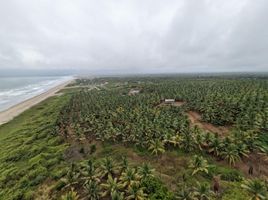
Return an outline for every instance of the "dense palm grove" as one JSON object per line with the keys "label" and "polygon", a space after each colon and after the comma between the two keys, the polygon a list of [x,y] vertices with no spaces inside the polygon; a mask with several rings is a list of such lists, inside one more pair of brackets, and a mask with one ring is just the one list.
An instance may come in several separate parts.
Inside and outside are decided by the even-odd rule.
{"label": "dense palm grove", "polygon": [[[178,146],[186,151],[190,151],[199,149],[203,149],[213,154],[227,159],[231,164],[240,157],[247,154],[251,151],[258,149],[265,151],[266,146],[260,142],[259,137],[262,137],[268,129],[268,84],[267,80],[218,80],[211,79],[205,80],[178,80],[174,79],[142,79],[143,82],[133,81],[128,83],[124,79],[120,82],[116,82],[109,87],[99,91],[97,90],[90,91],[84,90],[73,96],[70,103],[62,112],[62,117],[59,122],[65,128],[70,125],[75,128],[77,134],[94,135],[98,140],[121,141],[127,144],[133,144],[150,149],[162,147]],[[233,125],[233,131],[225,137],[221,139],[218,135],[200,129],[191,125],[185,112],[192,109],[202,112],[203,119],[215,124]],[[172,98],[187,102],[184,107],[172,107],[172,106],[160,107],[156,106],[165,98]],[[142,90],[140,94],[133,96],[128,95],[128,91],[134,87]],[[159,152],[154,151],[156,155]]]}
{"label": "dense palm grove", "polygon": [[[60,117],[57,122],[59,131],[66,139],[74,134],[79,138],[85,137],[100,141],[107,141],[141,148],[154,154],[157,160],[166,151],[178,149],[187,152],[205,153],[212,156],[218,160],[225,160],[231,166],[242,158],[254,153],[267,154],[268,108],[268,79],[250,78],[194,78],[189,77],[145,78],[125,78],[81,79],[76,81],[76,86],[84,86],[73,95],[69,103],[62,109]],[[118,168],[120,172],[103,172],[101,176],[92,177],[83,185],[89,190],[99,191],[102,187],[102,198],[108,197],[112,199],[146,199],[150,193],[146,189],[139,168],[128,168],[122,165]],[[212,124],[231,127],[230,131],[223,136],[204,130],[190,123],[187,114],[191,109],[202,114],[202,120]],[[211,190],[209,186],[203,184],[195,186],[205,193],[205,196],[198,197],[195,189],[183,186],[173,198],[182,199],[210,199]],[[250,190],[253,186],[257,190],[261,190],[255,199],[265,199],[266,187],[264,183],[259,180],[252,180],[244,184],[242,188]],[[193,168],[192,176],[197,172],[208,173],[207,161],[200,156],[196,156],[189,168]],[[186,103],[181,106],[158,106],[165,99],[175,99]],[[128,94],[131,89],[139,90],[138,94],[132,95]],[[99,89],[90,89],[85,86],[97,85]],[[69,195],[75,195],[75,191],[70,191]],[[94,167],[91,162],[89,167]],[[90,199],[98,199],[97,196]],[[98,191],[95,195],[100,195]]]}

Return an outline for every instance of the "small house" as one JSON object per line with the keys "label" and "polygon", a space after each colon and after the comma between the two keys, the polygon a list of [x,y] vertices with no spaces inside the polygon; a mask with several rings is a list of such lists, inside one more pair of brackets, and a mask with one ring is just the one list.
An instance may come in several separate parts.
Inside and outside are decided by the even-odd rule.
{"label": "small house", "polygon": [[175,103],[175,99],[164,99],[164,103],[167,104],[171,104]]}
{"label": "small house", "polygon": [[135,95],[140,93],[140,90],[138,89],[132,89],[129,91],[129,95]]}

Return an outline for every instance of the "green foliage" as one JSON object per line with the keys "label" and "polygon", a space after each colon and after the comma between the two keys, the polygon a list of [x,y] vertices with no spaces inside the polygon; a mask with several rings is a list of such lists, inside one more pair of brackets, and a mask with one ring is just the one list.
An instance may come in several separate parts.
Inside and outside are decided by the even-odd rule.
{"label": "green foliage", "polygon": [[154,177],[148,177],[144,179],[143,179],[141,184],[145,189],[145,191],[148,195],[148,199],[153,200],[159,199],[168,200],[172,200],[173,198],[173,194],[169,191],[168,190],[160,180]]}
{"label": "green foliage", "polygon": [[[99,90],[81,90],[73,95],[69,104],[65,106],[59,119],[58,124],[61,129],[67,130],[70,125],[74,132],[79,132],[78,137],[83,135],[87,137],[93,137],[98,140],[113,142],[123,142],[124,144],[134,146],[145,154],[149,151],[155,155],[160,155],[166,150],[175,148],[179,148],[187,152],[200,151],[204,150],[208,153],[220,158],[228,161],[230,165],[234,165],[240,158],[249,154],[249,152],[260,148],[264,146],[263,144],[258,144],[258,135],[266,129],[268,104],[267,106],[268,97],[267,80],[263,79],[248,79],[239,77],[235,79],[227,77],[213,78],[209,77],[200,79],[196,78],[174,77],[144,77],[130,78],[107,78],[109,85],[103,83],[107,82],[103,78],[90,80],[82,79],[77,81],[78,86],[85,86],[88,84],[105,84],[105,89]],[[190,121],[185,113],[190,110],[194,110],[198,112],[202,115],[202,120],[209,122],[215,125],[232,125],[235,131],[230,133],[229,137],[224,139],[216,136],[212,133],[207,133],[195,127],[190,126]],[[181,106],[158,105],[166,98],[172,98],[186,102]],[[134,96],[126,95],[133,88],[138,88],[142,91]]]}
{"label": "green foliage", "polygon": [[66,186],[66,183],[63,181],[61,180],[57,182],[53,188],[55,190],[59,191]]}
{"label": "green foliage", "polygon": [[[228,125],[233,124],[243,130],[258,129],[267,129],[267,86],[267,78],[265,79],[256,77],[252,78],[236,77],[230,77],[226,76],[220,77],[203,77],[199,78],[195,77],[190,77],[174,76],[172,77],[141,77],[133,78],[129,77],[125,78],[105,78],[109,83],[109,90],[119,90],[120,99],[129,101],[128,96],[123,94],[127,94],[131,88],[142,88],[142,93],[130,98],[137,100],[144,100],[145,102],[156,103],[162,98],[173,98],[189,102],[188,103],[187,107],[193,110],[200,111],[204,120],[217,125]],[[99,79],[88,80],[84,79],[78,80],[78,84],[86,85],[89,84],[98,84],[105,81],[101,78]],[[111,96],[111,101],[114,102],[114,96]],[[147,101],[144,97],[148,99]]]}
{"label": "green foliage", "polygon": [[[78,199],[77,193],[69,188],[83,188],[82,197],[90,198],[94,193],[94,198],[98,198],[101,190],[105,198],[120,199],[133,199],[139,197],[143,199],[174,199],[175,197],[154,174],[154,169],[145,164],[134,167],[123,160],[121,167],[112,159],[102,157],[109,157],[119,159],[128,153],[119,151],[112,145],[122,144],[134,150],[139,156],[149,159],[152,153],[158,157],[165,152],[170,150],[179,151],[183,156],[196,154],[205,156],[194,156],[190,166],[191,170],[187,169],[187,160],[179,173],[188,173],[190,179],[182,183],[189,184],[188,188],[182,186],[176,194],[176,199],[207,198],[210,194],[209,185],[202,183],[211,181],[213,176],[220,175],[224,182],[223,187],[222,199],[248,199],[247,193],[236,185],[242,180],[242,175],[235,170],[217,166],[213,167],[208,164],[206,154],[212,155],[218,159],[225,159],[232,165],[243,156],[247,156],[251,151],[260,150],[264,152],[267,147],[267,137],[263,133],[267,132],[268,100],[267,79],[223,78],[213,78],[153,77],[140,78],[104,78],[87,80],[83,79],[77,80],[77,85],[84,86],[90,84],[102,84],[100,91],[84,89],[66,91],[67,95],[52,98],[29,110],[9,123],[0,127],[0,199],[33,199],[35,189],[47,180],[51,180],[56,183],[52,190],[56,193],[68,192],[61,199]],[[63,154],[67,146],[64,142],[64,138],[68,138],[70,133],[76,138],[102,141],[103,146],[96,152],[96,144],[91,145],[89,149],[79,148],[84,157],[89,156],[102,160],[95,163],[91,162],[73,165],[66,169],[67,164],[64,160]],[[191,110],[199,112],[202,116],[202,120],[217,125],[231,125],[234,130],[225,138],[192,126],[186,114]],[[173,98],[187,103],[181,106],[159,105],[164,98]],[[248,192],[257,191],[263,193],[262,185],[247,182],[243,187]],[[134,96],[128,96],[130,88],[138,88],[142,91]],[[196,185],[197,180],[201,181],[200,185]]]}
{"label": "green foliage", "polygon": [[220,175],[221,179],[227,181],[241,181],[243,176],[242,173],[237,170],[213,165],[215,166],[210,166],[208,171],[210,172],[206,175],[209,179],[211,179],[215,176],[216,176]]}
{"label": "green foliage", "polygon": [[[59,128],[64,129],[67,135],[70,128],[76,133],[78,137],[89,138],[103,142],[104,148],[99,155],[104,156],[113,156],[117,151],[110,147],[119,143],[133,148],[139,156],[149,157],[151,153],[157,156],[158,160],[166,151],[174,150],[193,155],[193,154],[204,155],[204,157],[195,157],[191,164],[191,174],[196,176],[190,178],[192,186],[196,179],[211,181],[214,175],[221,175],[222,180],[232,183],[241,181],[242,175],[237,171],[222,167],[210,167],[206,159],[208,154],[220,160],[225,160],[230,164],[230,168],[240,159],[247,156],[250,152],[264,149],[264,143],[260,142],[260,135],[267,130],[268,87],[267,80],[256,78],[252,79],[240,77],[205,77],[199,78],[172,76],[174,77],[155,77],[103,78],[87,80],[82,79],[76,81],[79,86],[86,86],[99,84],[103,86],[100,90],[92,90],[82,89],[72,97],[69,104],[65,106],[58,121]],[[231,126],[232,130],[227,135],[216,134],[194,126],[187,116],[188,111],[195,111],[200,113],[201,117],[200,121],[208,122],[214,125]],[[180,106],[161,104],[166,97],[182,101],[186,103]],[[113,167],[101,167],[103,177],[114,176],[115,172],[111,172]],[[181,191],[181,196],[186,195],[194,196],[194,189]],[[138,88],[141,92],[133,96],[127,93],[133,88]],[[203,191],[207,188],[199,186]],[[187,168],[183,173],[190,172]]]}
{"label": "green foliage", "polygon": [[60,169],[63,164],[63,160],[62,156],[65,149],[66,149],[66,145],[60,142],[59,136],[55,135],[55,130],[57,118],[62,107],[68,100],[70,96],[62,96],[59,98],[57,97],[51,98],[25,112],[21,115],[10,122],[0,127],[0,184],[1,188],[0,193],[0,199],[32,199],[34,188],[42,183],[47,179],[51,177],[57,178],[52,174],[56,171]]}
{"label": "green foliage", "polygon": [[222,200],[249,200],[250,198],[248,194],[241,189],[240,183],[229,183],[224,192],[222,196]]}
{"label": "green foliage", "polygon": [[192,170],[192,175],[194,175],[198,173],[199,172],[203,172],[207,174],[210,172],[208,170],[209,166],[207,160],[205,159],[201,156],[195,155],[191,161],[189,168],[193,169]]}
{"label": "green foliage", "polygon": [[242,176],[241,172],[239,172],[236,170],[224,170],[222,174],[221,173],[221,178],[222,180],[231,181],[240,181],[242,180]]}
{"label": "green foliage", "polygon": [[252,180],[248,180],[244,181],[244,183],[240,186],[244,189],[250,194],[252,200],[256,200],[263,199],[261,200],[267,199],[268,191],[267,193],[267,188],[264,182],[258,179],[254,179]]}
{"label": "green foliage", "polygon": [[210,200],[212,196],[213,195],[214,195],[212,191],[210,189],[210,185],[207,183],[199,183],[199,181],[197,185],[194,189],[194,192],[193,193],[195,198],[199,200]]}
{"label": "green foliage", "polygon": [[61,200],[78,200],[79,198],[79,194],[78,196],[77,192],[75,192],[72,188],[71,191],[68,192],[64,195],[62,195]]}

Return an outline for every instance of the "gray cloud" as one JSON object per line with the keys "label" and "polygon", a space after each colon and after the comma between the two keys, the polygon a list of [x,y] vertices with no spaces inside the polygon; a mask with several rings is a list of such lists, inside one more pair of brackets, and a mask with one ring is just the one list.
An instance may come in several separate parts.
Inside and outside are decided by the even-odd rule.
{"label": "gray cloud", "polygon": [[153,72],[218,71],[267,71],[268,49],[268,0],[239,0],[235,1],[207,0],[171,0],[167,1],[155,0],[140,1],[136,0],[118,0],[114,1],[84,0],[69,1],[63,0],[24,0],[0,0],[0,69],[10,68],[33,69],[79,69],[97,72],[113,71],[130,72]]}

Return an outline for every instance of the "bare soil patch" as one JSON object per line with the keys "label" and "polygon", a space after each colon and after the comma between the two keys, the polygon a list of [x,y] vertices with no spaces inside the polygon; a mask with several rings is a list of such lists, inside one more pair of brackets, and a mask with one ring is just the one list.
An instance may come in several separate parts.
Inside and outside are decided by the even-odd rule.
{"label": "bare soil patch", "polygon": [[[248,178],[261,178],[267,180],[268,178],[268,167],[267,169],[268,163],[268,156],[258,153],[254,152],[250,154],[249,153],[248,157],[243,157],[239,162],[238,160],[234,166],[229,166],[227,162],[228,161],[223,160],[219,161],[215,160],[216,163],[225,167],[231,167],[241,172]],[[251,175],[250,176],[248,172],[251,165],[253,168],[253,174]]]}
{"label": "bare soil patch", "polygon": [[216,126],[212,124],[205,122],[202,121],[202,118],[200,114],[196,112],[192,111],[188,111],[187,114],[192,125],[195,125],[204,130],[215,133],[219,134],[219,136],[223,136],[228,134],[229,130],[229,128],[224,126]]}
{"label": "bare soil patch", "polygon": [[235,168],[241,171],[245,174],[248,174],[249,166],[251,165],[253,168],[253,173],[252,177],[264,178],[267,179],[268,177],[268,157],[265,155],[264,155],[257,153],[251,153],[249,156],[244,158],[240,161],[236,163]]}

